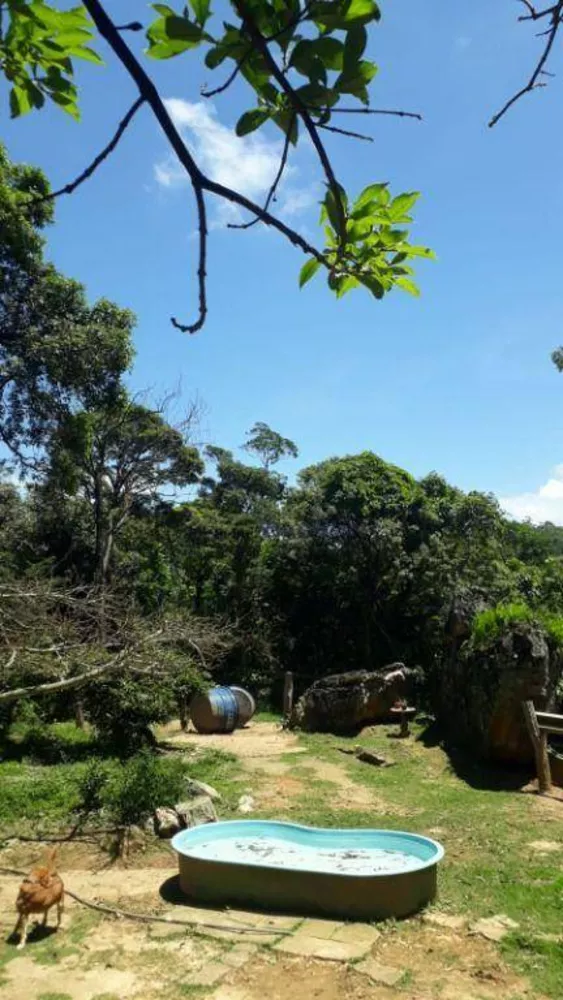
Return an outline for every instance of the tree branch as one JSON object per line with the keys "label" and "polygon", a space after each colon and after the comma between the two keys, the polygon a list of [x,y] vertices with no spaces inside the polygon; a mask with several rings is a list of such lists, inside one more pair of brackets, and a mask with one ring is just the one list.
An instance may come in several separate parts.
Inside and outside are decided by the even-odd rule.
{"label": "tree branch", "polygon": [[364,134],[349,130],[329,125],[330,124],[319,124],[318,127],[324,130],[352,138],[373,143],[373,138]]}
{"label": "tree branch", "polygon": [[234,7],[238,10],[243,22],[244,27],[255,46],[261,53],[272,75],[288,98],[292,106],[303,122],[319,158],[329,186],[333,192],[339,218],[339,239],[342,247],[345,241],[346,233],[346,215],[340,192],[340,188],[324,146],[318,134],[317,128],[311,117],[307,107],[302,101],[277,64],[270,51],[266,41],[253,20],[252,15],[243,0],[234,0]]}
{"label": "tree branch", "polygon": [[[286,134],[280,165],[271,187],[269,191],[263,208],[267,211],[271,202],[275,197],[276,191],[281,180],[286,166],[289,150],[291,133],[295,122],[295,115],[293,115]],[[249,229],[259,221],[259,217],[255,217],[252,221],[242,224],[228,224],[228,228],[237,229]]]}
{"label": "tree branch", "polygon": [[340,114],[356,114],[371,115],[392,116],[403,117],[423,121],[423,117],[421,114],[399,110],[376,109],[370,108],[330,108],[316,109],[309,107],[308,111],[318,111],[321,113]]}
{"label": "tree branch", "polygon": [[0,692],[0,704],[5,704],[26,697],[33,697],[68,690],[79,687],[100,676],[122,665],[125,651],[104,664],[86,671],[79,675],[62,680],[23,687]]}
{"label": "tree branch", "polygon": [[201,185],[194,188],[198,215],[199,245],[198,282],[199,290],[199,316],[195,323],[187,325],[181,323],[172,316],[171,321],[174,327],[184,333],[195,334],[203,327],[207,313],[206,273],[207,245],[207,238],[208,234],[204,194]]}
{"label": "tree branch", "polygon": [[85,181],[91,177],[98,168],[116,148],[121,138],[137,112],[146,101],[143,97],[139,97],[120,122],[114,136],[103,150],[99,153],[88,167],[73,181],[58,190],[32,200],[27,205],[34,205],[54,199],[64,194],[71,194]]}
{"label": "tree branch", "polygon": [[[140,96],[150,107],[169,143],[190,178],[197,200],[199,192],[207,191],[250,212],[283,235],[294,245],[327,267],[325,256],[293,229],[240,193],[213,180],[204,174],[194,159],[173,122],[155,85],[117,30],[99,0],[84,0],[84,5],[99,31],[137,86]],[[200,316],[192,328],[198,329],[202,326],[201,309],[202,284],[205,280],[202,251],[201,212],[201,198],[198,202],[200,228]]]}
{"label": "tree branch", "polygon": [[545,74],[544,68],[549,57],[562,22],[563,6],[563,0],[559,0],[553,6],[539,13],[535,12],[531,4],[525,4],[531,11],[530,15],[523,18],[536,20],[540,17],[551,16],[551,24],[546,33],[547,41],[539,60],[527,84],[508,100],[498,113],[494,115],[488,123],[488,127],[494,127],[510,108],[526,94],[536,89],[547,86],[538,79]]}
{"label": "tree branch", "polygon": [[247,58],[251,54],[252,50],[250,47],[239,60],[225,82],[221,85],[210,91],[208,91],[202,88],[200,91],[201,95],[206,98],[210,98],[222,93],[227,90],[229,86],[233,83]]}

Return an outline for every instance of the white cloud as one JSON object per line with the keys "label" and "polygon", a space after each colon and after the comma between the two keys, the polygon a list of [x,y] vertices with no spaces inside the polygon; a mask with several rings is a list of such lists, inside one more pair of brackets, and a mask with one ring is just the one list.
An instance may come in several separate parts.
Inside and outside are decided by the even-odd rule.
{"label": "white cloud", "polygon": [[[224,125],[219,119],[214,105],[207,102],[194,103],[178,98],[170,98],[165,101],[167,109],[201,168],[211,179],[241,192],[253,201],[262,202],[273,182],[279,167],[284,142],[267,138],[257,132],[244,137],[237,137],[233,129]],[[287,165],[278,200],[281,213],[296,214],[310,207],[315,201],[312,191],[293,187],[288,183],[297,173],[295,166]],[[185,170],[174,156],[170,155],[155,164],[154,173],[157,183],[163,188],[170,189],[187,183],[188,179]],[[236,206],[224,202],[218,204],[214,226],[231,221],[240,221],[241,213]]]}
{"label": "white cloud", "polygon": [[529,519],[535,523],[550,521],[557,524],[563,525],[563,463],[554,467],[548,480],[534,492],[528,492],[506,497],[499,497],[499,502],[502,508],[510,515],[518,520]]}

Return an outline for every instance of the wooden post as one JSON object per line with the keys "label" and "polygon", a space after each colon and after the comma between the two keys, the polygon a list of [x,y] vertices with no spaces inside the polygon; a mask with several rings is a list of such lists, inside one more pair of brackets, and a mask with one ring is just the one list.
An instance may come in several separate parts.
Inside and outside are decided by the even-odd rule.
{"label": "wooden post", "polygon": [[538,789],[540,794],[545,794],[551,790],[551,776],[549,760],[547,749],[547,733],[540,730],[534,706],[532,701],[527,701],[522,703],[524,715],[529,735],[533,745],[535,758],[538,781]]}
{"label": "wooden post", "polygon": [[294,684],[293,673],[289,671],[285,672],[283,699],[283,712],[284,718],[289,719],[292,713],[294,693]]}

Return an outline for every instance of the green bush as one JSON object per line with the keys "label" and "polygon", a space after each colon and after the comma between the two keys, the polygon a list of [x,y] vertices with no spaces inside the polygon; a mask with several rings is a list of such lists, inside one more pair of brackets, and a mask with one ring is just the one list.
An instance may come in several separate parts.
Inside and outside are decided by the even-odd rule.
{"label": "green bush", "polygon": [[556,648],[563,648],[563,618],[542,609],[533,609],[523,603],[507,603],[482,612],[477,615],[473,623],[472,636],[475,644],[481,646],[485,645],[498,639],[513,625],[524,623],[537,626],[543,629]]}
{"label": "green bush", "polygon": [[111,822],[119,826],[128,826],[142,822],[159,806],[173,806],[182,798],[187,768],[180,758],[164,758],[156,756],[148,751],[143,751],[124,762],[95,760],[91,761],[81,779],[79,788],[82,809],[90,811],[103,810]]}

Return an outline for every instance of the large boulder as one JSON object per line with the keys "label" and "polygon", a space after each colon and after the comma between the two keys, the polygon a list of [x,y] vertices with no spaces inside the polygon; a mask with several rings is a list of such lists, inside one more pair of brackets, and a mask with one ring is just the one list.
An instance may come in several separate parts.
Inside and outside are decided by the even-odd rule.
{"label": "large boulder", "polygon": [[211,799],[205,796],[199,796],[195,798],[175,805],[175,811],[179,819],[182,828],[191,828],[213,822],[217,822],[217,814],[215,808]]}
{"label": "large boulder", "polygon": [[358,671],[328,676],[317,681],[306,691],[296,703],[289,723],[290,727],[309,731],[341,733],[354,733],[366,725],[389,720],[391,707],[398,699],[407,698],[412,672],[401,663],[396,663],[377,671]]}
{"label": "large boulder", "polygon": [[526,621],[507,626],[503,634],[479,644],[473,638],[459,645],[459,636],[454,636],[450,654],[444,660],[437,706],[439,718],[456,743],[469,745],[475,755],[506,762],[523,763],[533,760],[533,753],[522,712],[522,701],[532,700],[537,710],[548,710],[553,707],[558,683],[561,676],[561,657],[542,628]]}

